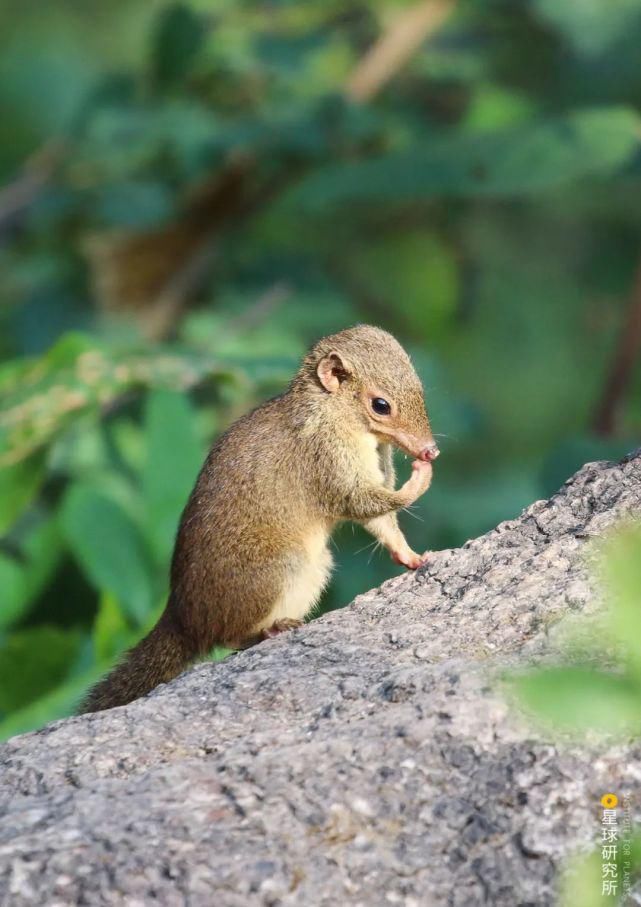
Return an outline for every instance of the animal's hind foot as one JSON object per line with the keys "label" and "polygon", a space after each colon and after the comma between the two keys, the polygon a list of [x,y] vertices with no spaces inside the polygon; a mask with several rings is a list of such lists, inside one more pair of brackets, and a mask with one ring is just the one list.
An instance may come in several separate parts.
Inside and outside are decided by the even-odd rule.
{"label": "animal's hind foot", "polygon": [[273,638],[283,633],[303,626],[303,621],[291,618],[283,618],[275,621],[271,626],[264,628],[261,632],[262,639],[266,639]]}

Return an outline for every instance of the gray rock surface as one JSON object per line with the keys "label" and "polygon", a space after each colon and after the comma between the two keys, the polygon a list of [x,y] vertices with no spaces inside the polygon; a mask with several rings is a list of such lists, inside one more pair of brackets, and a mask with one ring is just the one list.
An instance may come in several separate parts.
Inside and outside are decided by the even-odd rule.
{"label": "gray rock surface", "polygon": [[503,667],[554,653],[560,620],[567,614],[595,609],[586,563],[587,542],[626,514],[641,513],[641,451],[620,464],[588,464],[549,501],[536,502],[519,517],[458,549],[436,553],[425,570],[395,579],[302,629],[216,664],[202,664],[139,702],[108,712],[68,719],[10,741],[0,749],[0,902],[5,905],[267,905],[544,905],[554,903],[556,879],[565,854],[598,837],[598,798],[607,790],[623,791],[641,805],[641,750],[601,744],[599,751],[550,744],[508,708],[495,678]]}

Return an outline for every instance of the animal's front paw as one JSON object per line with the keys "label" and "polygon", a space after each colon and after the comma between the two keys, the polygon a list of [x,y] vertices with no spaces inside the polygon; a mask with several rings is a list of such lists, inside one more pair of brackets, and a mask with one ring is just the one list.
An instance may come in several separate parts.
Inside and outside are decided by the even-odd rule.
{"label": "animal's front paw", "polygon": [[395,551],[391,552],[392,559],[398,564],[412,570],[416,570],[425,563],[428,557],[427,553],[420,555],[408,548],[406,551],[399,552]]}
{"label": "animal's front paw", "polygon": [[401,488],[397,491],[397,499],[401,499],[403,507],[411,506],[430,486],[432,479],[433,471],[431,462],[427,461],[414,460],[412,464],[412,471],[410,476]]}

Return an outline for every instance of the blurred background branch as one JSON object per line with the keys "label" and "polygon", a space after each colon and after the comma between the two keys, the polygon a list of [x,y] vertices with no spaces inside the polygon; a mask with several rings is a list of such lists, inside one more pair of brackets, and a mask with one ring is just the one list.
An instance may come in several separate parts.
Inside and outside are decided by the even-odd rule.
{"label": "blurred background branch", "polygon": [[11,225],[15,218],[40,195],[60,164],[64,154],[64,144],[60,141],[52,139],[48,141],[28,158],[23,165],[21,174],[11,182],[0,189],[0,231]]}
{"label": "blurred background branch", "polygon": [[455,5],[454,0],[424,0],[401,11],[396,11],[390,25],[361,59],[347,81],[345,92],[347,97],[354,102],[365,103],[372,100],[375,96],[411,58],[428,38],[437,31],[449,16]]}
{"label": "blurred background branch", "polygon": [[113,312],[130,310],[136,313],[142,329],[149,339],[161,339],[171,333],[189,302],[203,285],[215,258],[218,233],[239,217],[247,206],[246,191],[247,175],[252,166],[252,162],[241,160],[213,174],[190,190],[188,200],[177,219],[160,228],[147,231],[111,235],[99,234],[90,238],[85,244],[92,270],[94,294],[104,311]]}

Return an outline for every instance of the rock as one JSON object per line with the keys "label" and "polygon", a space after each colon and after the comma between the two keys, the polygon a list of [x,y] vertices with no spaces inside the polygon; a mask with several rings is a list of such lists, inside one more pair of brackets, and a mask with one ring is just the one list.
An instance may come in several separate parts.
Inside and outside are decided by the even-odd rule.
{"label": "rock", "polygon": [[138,702],[112,711],[68,719],[8,741],[0,750],[0,903],[11,905],[230,905],[528,905],[552,905],[559,870],[567,854],[598,839],[598,801],[606,790],[622,792],[641,805],[641,748],[602,743],[598,749],[548,741],[509,708],[496,681],[497,670],[534,659],[555,657],[560,619],[572,612],[592,612],[597,606],[586,563],[586,543],[628,513],[641,513],[641,451],[618,464],[588,464],[549,501],[536,502],[520,516],[458,549],[435,553],[426,569],[397,578],[300,630],[234,656],[221,664],[202,664]]}

